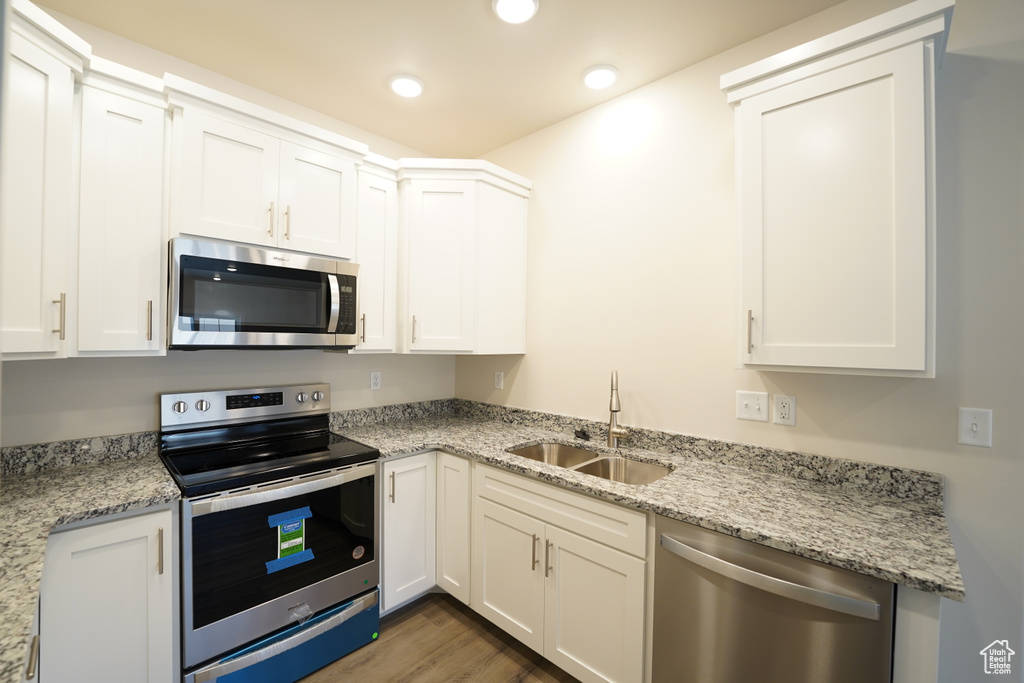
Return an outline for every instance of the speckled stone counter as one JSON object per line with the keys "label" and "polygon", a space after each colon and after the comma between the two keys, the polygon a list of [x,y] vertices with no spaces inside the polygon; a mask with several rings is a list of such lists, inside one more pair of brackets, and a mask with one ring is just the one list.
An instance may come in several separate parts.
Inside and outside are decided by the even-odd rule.
{"label": "speckled stone counter", "polygon": [[[485,417],[441,416],[358,426],[337,425],[337,431],[380,449],[384,457],[439,448],[638,509],[654,512],[798,555],[961,601],[966,593],[942,507],[941,478],[934,474],[797,454],[783,454],[733,445],[732,452],[718,447],[719,459],[708,459],[684,447],[695,440],[682,437],[683,451],[671,452],[623,447],[618,454],[671,466],[673,473],[644,487],[622,484],[512,455],[506,450],[543,441],[557,441],[611,454],[597,438],[583,444],[573,440],[573,429],[559,431],[557,422],[540,426]],[[819,476],[807,478],[807,463],[795,465],[802,457],[820,465]],[[805,477],[785,471],[795,466]]]}
{"label": "speckled stone counter", "polygon": [[[963,600],[965,591],[943,510],[941,476],[931,473],[632,428],[618,454],[673,467],[672,474],[645,486],[629,486],[511,455],[506,450],[543,441],[575,444],[604,454],[605,425],[574,418],[451,399],[331,414],[331,429],[380,449],[385,458],[431,449],[442,449],[600,498],[663,515],[813,559],[956,600]],[[0,573],[0,683],[18,682],[37,596],[46,539],[53,528],[82,520],[172,502],[180,493],[155,453],[156,433],[139,434],[10,448],[3,451],[0,497],[0,519],[9,533],[2,539]],[[576,429],[593,435],[589,442],[574,440]]]}
{"label": "speckled stone counter", "polygon": [[3,618],[0,622],[0,683],[11,683],[21,680],[21,670],[33,619],[47,538],[52,529],[79,521],[168,503],[179,498],[179,492],[156,453],[116,459],[99,456],[91,464],[36,471],[30,474],[4,475],[0,483],[0,525],[7,531],[0,541],[0,608]]}

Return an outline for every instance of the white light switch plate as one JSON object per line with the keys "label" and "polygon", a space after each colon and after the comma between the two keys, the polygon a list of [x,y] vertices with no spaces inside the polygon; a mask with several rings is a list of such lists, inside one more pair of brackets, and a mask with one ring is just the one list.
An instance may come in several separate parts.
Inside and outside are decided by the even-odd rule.
{"label": "white light switch plate", "polygon": [[958,444],[992,448],[992,427],[993,423],[992,410],[988,409],[977,409],[960,407],[958,423]]}
{"label": "white light switch plate", "polygon": [[736,417],[739,419],[767,422],[769,418],[768,394],[763,392],[737,391],[736,402]]}

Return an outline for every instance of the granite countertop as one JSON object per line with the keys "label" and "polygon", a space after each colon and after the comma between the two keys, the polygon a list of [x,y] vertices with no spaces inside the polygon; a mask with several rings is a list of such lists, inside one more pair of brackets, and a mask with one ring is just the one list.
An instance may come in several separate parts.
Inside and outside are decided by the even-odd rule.
{"label": "granite countertop", "polygon": [[[547,440],[577,445],[602,453],[613,453],[599,440],[579,442],[557,420],[513,419],[491,415],[441,414],[386,422],[332,422],[335,431],[379,449],[384,458],[426,450],[441,449],[631,507],[663,515],[806,557],[956,600],[964,599],[965,591],[942,506],[941,479],[934,475],[813,456],[787,463],[758,449],[691,439],[665,449],[656,437],[635,429],[618,453],[632,458],[669,465],[674,472],[650,484],[633,487],[512,455],[506,450]],[[0,520],[9,531],[0,542],[0,602],[4,617],[0,630],[0,683],[17,682],[28,642],[48,533],[57,527],[92,518],[164,504],[179,499],[179,491],[157,455],[153,452],[119,460],[3,477],[0,493]],[[751,457],[764,457],[751,466]],[[645,448],[630,447],[632,441]]]}
{"label": "granite countertop", "polygon": [[179,491],[157,455],[153,454],[98,464],[51,469],[23,475],[5,475],[0,483],[0,525],[7,530],[0,542],[0,608],[3,618],[0,624],[0,683],[11,683],[21,680],[21,670],[33,620],[47,539],[53,528],[88,519],[165,504],[179,498]]}

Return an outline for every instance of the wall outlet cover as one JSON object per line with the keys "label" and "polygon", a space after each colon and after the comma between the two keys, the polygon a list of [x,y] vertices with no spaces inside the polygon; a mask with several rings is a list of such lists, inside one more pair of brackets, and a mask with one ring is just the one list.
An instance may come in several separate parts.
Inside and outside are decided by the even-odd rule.
{"label": "wall outlet cover", "polygon": [[494,379],[494,388],[497,390],[503,390],[503,372],[499,371],[495,372]]}
{"label": "wall outlet cover", "polygon": [[773,396],[773,423],[783,425],[794,426],[796,419],[796,398],[792,396],[787,396],[777,394]]}
{"label": "wall outlet cover", "polygon": [[382,373],[378,371],[374,371],[370,373],[370,390],[378,390],[382,388]]}
{"label": "wall outlet cover", "polygon": [[768,394],[764,392],[737,391],[736,398],[736,417],[739,419],[768,422],[769,407],[768,406]]}

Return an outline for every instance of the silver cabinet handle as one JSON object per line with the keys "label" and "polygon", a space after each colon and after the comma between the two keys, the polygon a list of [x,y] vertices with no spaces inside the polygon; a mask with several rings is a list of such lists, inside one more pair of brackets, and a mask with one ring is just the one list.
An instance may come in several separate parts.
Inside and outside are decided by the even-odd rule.
{"label": "silver cabinet handle", "polygon": [[751,309],[747,309],[747,353],[748,355],[752,354],[752,324],[753,318]]}
{"label": "silver cabinet handle", "polygon": [[393,504],[395,501],[395,473],[391,471],[390,476],[390,500]]}
{"label": "silver cabinet handle", "polygon": [[413,316],[412,321],[412,343],[416,343],[416,332],[417,320],[416,316]]}
{"label": "silver cabinet handle", "polygon": [[207,683],[263,661],[268,660],[315,638],[345,622],[377,604],[378,600],[377,590],[356,599],[350,606],[324,620],[283,639],[240,656],[219,661],[195,672],[195,683]]}
{"label": "silver cabinet handle", "polygon": [[35,679],[38,660],[39,650],[39,635],[34,635],[31,641],[28,661],[26,666],[25,675],[25,680],[30,680]]}
{"label": "silver cabinet handle", "polygon": [[538,566],[539,561],[537,557],[537,544],[540,539],[535,533],[532,537],[532,550],[531,571],[535,571],[537,564]]}
{"label": "silver cabinet handle", "polygon": [[550,564],[550,550],[553,544],[549,541],[545,539],[545,578],[549,577],[549,571],[554,569]]}
{"label": "silver cabinet handle", "polygon": [[66,338],[66,293],[61,291],[59,299],[53,300],[52,303],[59,304],[59,327],[51,331],[60,335],[59,338],[63,342]]}
{"label": "silver cabinet handle", "polygon": [[754,571],[700,551],[669,536],[660,534],[660,545],[667,550],[708,570],[755,588],[786,598],[849,615],[879,621],[881,606],[877,603],[840,595],[783,580]]}
{"label": "silver cabinet handle", "polygon": [[273,238],[274,234],[274,202],[271,202],[268,210],[269,216],[269,222],[268,235]]}
{"label": "silver cabinet handle", "polygon": [[164,542],[164,531],[161,526],[157,531],[157,567],[158,575],[163,575],[164,571],[164,548],[163,550]]}
{"label": "silver cabinet handle", "polygon": [[153,301],[148,299],[147,304],[147,341],[152,341],[153,337]]}
{"label": "silver cabinet handle", "polygon": [[286,239],[290,240],[290,205],[287,205],[284,215],[285,219],[285,231],[284,235]]}
{"label": "silver cabinet handle", "polygon": [[199,501],[191,505],[192,517],[218,512],[235,509],[292,497],[340,485],[363,478],[376,476],[376,463],[355,466],[339,472],[333,472],[320,476],[303,479],[298,482],[292,481],[284,481],[279,484],[262,488],[255,492],[246,491]]}
{"label": "silver cabinet handle", "polygon": [[366,314],[361,314],[361,342],[364,343],[366,342]]}

